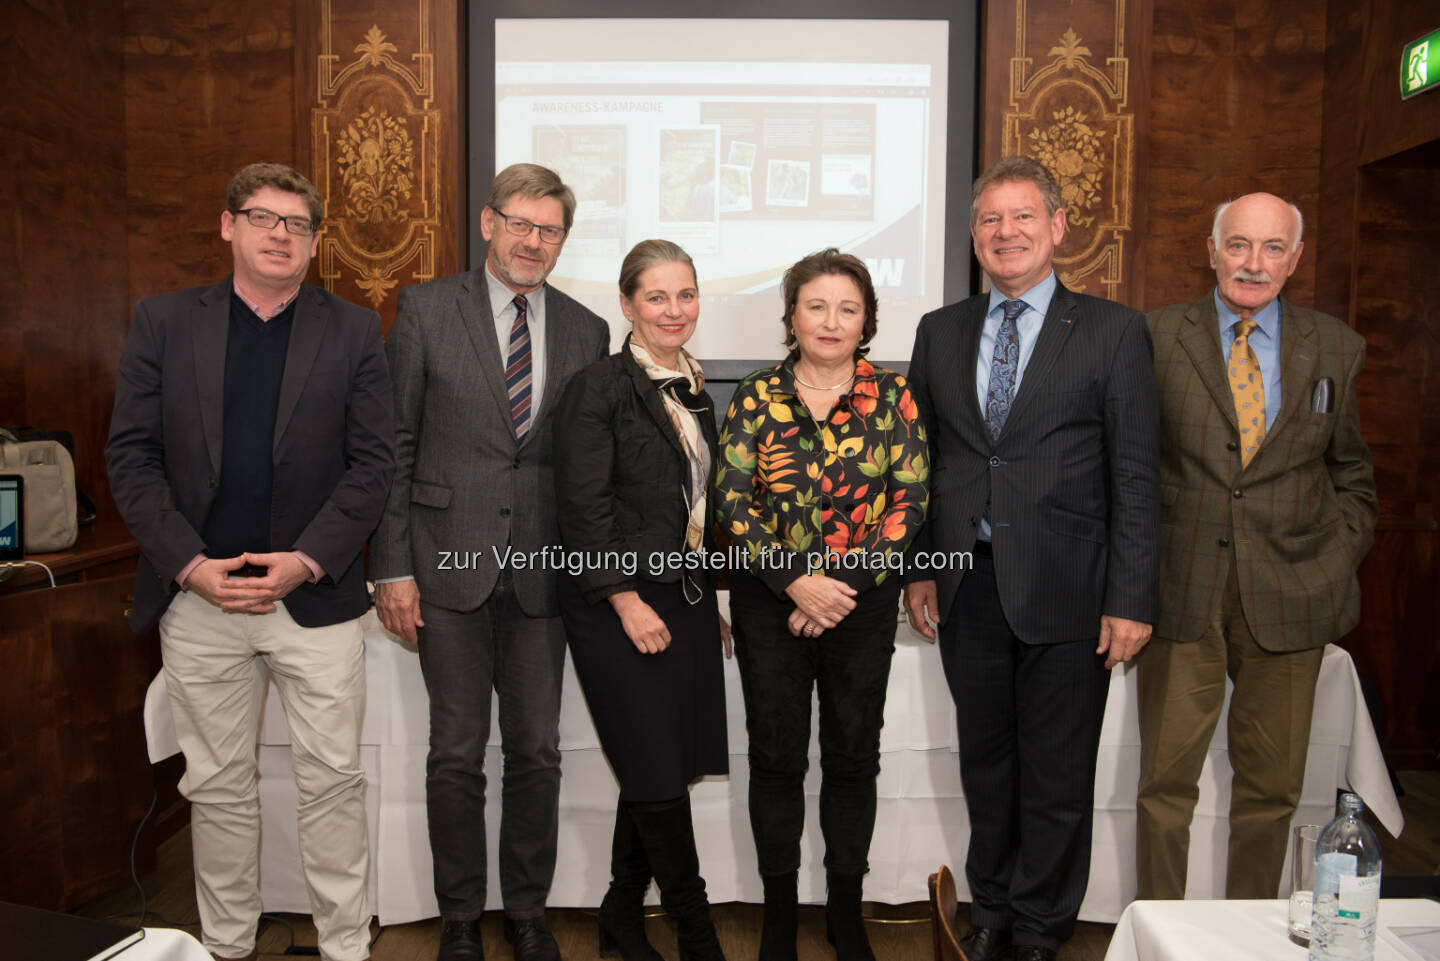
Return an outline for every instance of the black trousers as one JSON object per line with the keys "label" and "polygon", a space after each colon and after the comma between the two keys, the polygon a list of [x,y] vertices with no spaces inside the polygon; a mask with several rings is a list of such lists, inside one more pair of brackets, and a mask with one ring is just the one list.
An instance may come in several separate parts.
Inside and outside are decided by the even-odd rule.
{"label": "black trousers", "polygon": [[543,916],[556,861],[560,775],[559,714],[565,647],[561,618],[530,618],[520,610],[508,572],[503,572],[492,596],[476,611],[457,612],[420,602],[425,626],[419,629],[419,657],[430,701],[430,740],[426,774],[427,815],[437,901],[443,918],[472,921],[483,914],[487,897],[486,788],[485,760],[491,720],[491,692],[498,694],[503,763],[499,844],[499,872],[505,913],[519,919]]}
{"label": "black trousers", "polygon": [[971,918],[974,925],[1012,930],[1015,942],[1057,949],[1070,935],[1088,883],[1096,758],[1110,676],[1096,650],[1097,638],[1051,644],[1025,644],[1012,633],[1000,605],[992,558],[976,555],[973,569],[965,575],[939,638],[943,666],[957,709],[961,777],[972,826],[965,871],[973,899]]}
{"label": "black trousers", "polygon": [[800,867],[800,843],[805,821],[804,779],[808,765],[812,690],[818,689],[821,766],[820,822],[826,846],[825,867],[835,874],[860,875],[866,872],[875,818],[880,735],[897,623],[899,585],[894,579],[861,595],[856,608],[837,626],[814,638],[790,635],[786,621],[794,603],[779,600],[750,575],[732,575],[731,605],[735,645],[746,709],[750,767],[749,808],[761,876],[784,874]]}

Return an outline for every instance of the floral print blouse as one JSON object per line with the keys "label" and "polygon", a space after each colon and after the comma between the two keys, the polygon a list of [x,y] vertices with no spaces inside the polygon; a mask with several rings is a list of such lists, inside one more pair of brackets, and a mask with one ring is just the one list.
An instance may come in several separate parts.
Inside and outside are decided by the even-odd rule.
{"label": "floral print blouse", "polygon": [[850,391],[839,399],[823,422],[817,422],[799,396],[792,369],[795,353],[778,366],[749,374],[736,390],[720,435],[716,487],[716,520],[747,553],[750,571],[779,596],[799,575],[823,571],[864,592],[901,570],[905,549],[923,523],[928,502],[929,461],[926,434],[905,377],[859,359]]}

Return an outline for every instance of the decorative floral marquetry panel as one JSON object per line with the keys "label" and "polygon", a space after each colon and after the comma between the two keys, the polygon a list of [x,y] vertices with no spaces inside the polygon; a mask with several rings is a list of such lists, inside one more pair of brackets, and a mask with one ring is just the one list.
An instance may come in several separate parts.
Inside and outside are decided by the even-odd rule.
{"label": "decorative floral marquetry panel", "polygon": [[403,50],[388,37],[384,25],[374,23],[363,34],[341,37],[342,24],[332,19],[332,0],[322,0],[314,103],[310,112],[313,161],[318,187],[327,199],[327,216],[318,255],[320,282],[343,297],[378,308],[392,306],[399,287],[434,278],[441,219],[440,163],[442,115],[435,101],[435,59],[429,49],[428,0],[407,8],[406,33],[419,38],[412,50]]}
{"label": "decorative floral marquetry panel", "polygon": [[1038,28],[1053,28],[1056,11],[1046,7],[1040,16],[1028,16],[1026,0],[1016,0],[1015,51],[1010,61],[1008,100],[1003,119],[1002,153],[1034,157],[1052,170],[1060,182],[1068,223],[1067,237],[1054,258],[1061,281],[1073,289],[1116,299],[1126,279],[1127,238],[1135,221],[1131,202],[1135,192],[1135,113],[1129,103],[1130,61],[1125,52],[1125,0],[1115,0],[1113,33],[1099,56],[1072,26],[1051,34],[1048,48],[1038,37],[1026,38]]}

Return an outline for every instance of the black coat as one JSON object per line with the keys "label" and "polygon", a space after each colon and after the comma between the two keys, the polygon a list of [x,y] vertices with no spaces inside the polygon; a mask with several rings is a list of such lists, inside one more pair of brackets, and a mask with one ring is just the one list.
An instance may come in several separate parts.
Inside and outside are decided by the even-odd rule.
{"label": "black coat", "polygon": [[[578,578],[584,599],[591,604],[620,591],[636,589],[638,579],[673,584],[686,572],[661,558],[685,550],[687,515],[683,492],[688,485],[688,466],[680,439],[672,426],[659,391],[632,356],[628,339],[620,351],[587,367],[570,380],[561,399],[555,423],[554,454],[558,519],[565,551],[635,553],[634,574],[616,564],[586,563]],[[712,464],[706,490],[713,486],[717,439],[712,399],[701,390],[699,419]],[[710,579],[702,568],[687,573],[702,584]]]}

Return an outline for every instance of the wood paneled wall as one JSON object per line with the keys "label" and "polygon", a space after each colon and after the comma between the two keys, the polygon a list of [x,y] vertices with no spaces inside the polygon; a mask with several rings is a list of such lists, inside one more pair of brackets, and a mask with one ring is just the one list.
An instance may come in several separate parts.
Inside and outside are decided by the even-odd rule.
{"label": "wood paneled wall", "polygon": [[[389,326],[399,286],[457,270],[462,261],[465,218],[460,45],[464,32],[457,0],[254,0],[241,4],[212,0],[125,0],[111,4],[74,0],[23,0],[0,7],[0,42],[9,81],[0,113],[0,259],[0,422],[66,428],[76,434],[78,483],[112,511],[102,457],[114,395],[114,376],[136,299],[217,280],[230,272],[230,252],[217,232],[226,184],[237,169],[258,159],[292,163],[311,176],[327,196],[326,246],[309,279],[378,309]],[[379,221],[347,201],[347,168],[338,141],[385,88],[414,148],[411,192],[398,217]],[[373,54],[379,63],[379,83],[350,71],[338,101],[319,96],[316,78],[328,56],[334,74]],[[364,263],[378,276],[379,299],[369,298],[336,250]],[[340,265],[322,276],[321,261]],[[380,188],[397,195],[394,180]]]}
{"label": "wood paneled wall", "polygon": [[1439,25],[1433,6],[1369,0],[1354,4],[1333,0],[1325,77],[1321,268],[1316,302],[1348,319],[1368,341],[1366,372],[1359,386],[1363,426],[1374,455],[1381,510],[1375,545],[1360,570],[1364,601],[1363,623],[1343,641],[1362,670],[1375,679],[1385,702],[1387,752],[1398,765],[1433,765],[1440,747],[1440,592],[1440,441],[1440,307],[1440,231],[1433,214],[1440,209],[1440,94],[1433,92],[1402,101],[1399,95],[1399,55],[1404,44]]}
{"label": "wood paneled wall", "polygon": [[143,297],[211,282],[225,277],[231,270],[229,249],[218,234],[228,180],[240,168],[253,161],[295,162],[294,26],[291,0],[248,0],[244,3],[206,0],[124,0],[125,163],[127,178],[129,305]]}
{"label": "wood paneled wall", "polygon": [[314,281],[350,300],[380,311],[388,332],[400,288],[455,272],[461,267],[467,218],[462,154],[464,110],[460,38],[464,36],[458,0],[362,2],[355,0],[324,0],[307,6],[297,25],[295,120],[297,156],[327,200],[327,216]]}
{"label": "wood paneled wall", "polygon": [[1143,0],[1123,0],[1077,5],[1029,0],[989,0],[982,9],[981,169],[1003,156],[1022,154],[1044,161],[1059,178],[1070,227],[1054,261],[1062,279],[1071,289],[1132,303],[1137,298],[1137,244],[1145,222],[1144,194],[1148,115],[1143,109],[1148,85],[1148,3]]}
{"label": "wood paneled wall", "polygon": [[1315,300],[1318,307],[1344,317],[1368,340],[1366,371],[1359,383],[1362,424],[1374,458],[1381,506],[1375,544],[1360,570],[1364,607],[1361,625],[1342,641],[1364,673],[1374,679],[1384,702],[1387,753],[1398,766],[1430,766],[1440,757],[1440,662],[1440,564],[1440,308],[1440,280],[1434,266],[1440,258],[1440,231],[1432,213],[1440,208],[1440,95],[1433,92],[1402,101],[1399,94],[1399,55],[1404,44],[1438,25],[1433,7],[1376,0],[1331,0],[1324,74],[1322,168]]}
{"label": "wood paneled wall", "polygon": [[[1133,114],[1137,156],[1131,180],[1136,201],[1126,206],[1123,175],[1102,180],[1100,207],[1129,213],[1130,239],[1114,291],[1090,289],[1146,310],[1197,298],[1214,286],[1205,243],[1215,204],[1240,193],[1266,189],[1296,202],[1306,215],[1305,254],[1285,290],[1286,298],[1343,317],[1368,338],[1369,359],[1359,387],[1363,423],[1374,454],[1381,506],[1376,545],[1361,570],[1365,614],[1361,627],[1342,641],[1385,701],[1387,753],[1400,764],[1434,764],[1440,743],[1440,657],[1435,640],[1440,619],[1437,560],[1440,483],[1440,297],[1434,265],[1440,254],[1440,234],[1430,213],[1440,207],[1440,93],[1399,100],[1398,59],[1402,45],[1436,26],[1433,9],[1385,0],[1147,0],[1079,5],[1018,0],[991,0],[985,5],[982,165],[1015,150],[1046,159],[1031,139],[1013,135],[1027,121],[1016,94],[1047,56],[1038,39],[1073,31],[1093,53],[1090,62],[1114,67],[1118,43],[1097,50],[1094,38],[1120,38],[1123,28],[1149,23],[1124,43],[1133,82],[1118,114]],[[1061,254],[1076,253],[1069,238]]]}
{"label": "wood paneled wall", "polygon": [[[1082,4],[1012,0],[989,0],[983,10],[982,166],[1019,151],[1051,163],[1066,194],[1071,229],[1056,258],[1062,278],[1071,286],[1146,310],[1197,297],[1215,282],[1205,246],[1215,205],[1251,190],[1270,190],[1295,201],[1307,215],[1307,236],[1313,237],[1320,182],[1321,112],[1326,46],[1326,11],[1311,0],[1127,0]],[[1313,256],[1305,258],[1286,290],[1300,303],[1313,301],[1317,267]]]}
{"label": "wood paneled wall", "polygon": [[1375,544],[1361,569],[1364,608],[1362,624],[1343,641],[1361,670],[1376,681],[1385,701],[1386,743],[1394,762],[1408,766],[1433,765],[1440,742],[1440,598],[1440,428],[1440,282],[1435,263],[1440,252],[1440,223],[1419,211],[1440,211],[1440,148],[1418,156],[1402,156],[1360,168],[1354,249],[1366,254],[1354,281],[1354,326],[1367,340],[1366,372],[1359,383],[1362,424],[1374,458],[1381,509]]}
{"label": "wood paneled wall", "polygon": [[[224,276],[230,260],[217,228],[225,182],[236,168],[254,159],[293,160],[328,191],[330,268],[311,277],[362,303],[373,290],[388,321],[400,286],[459,269],[464,257],[463,14],[459,0],[122,0],[23,0],[0,7],[0,37],[9,84],[0,117],[0,310],[0,421],[67,427],[77,434],[79,482],[106,500],[101,457],[118,357],[135,298]],[[1015,148],[1051,154],[1067,179],[1074,226],[1060,266],[1070,281],[1145,309],[1199,296],[1213,284],[1204,246],[1213,205],[1233,193],[1266,188],[1296,200],[1307,216],[1306,253],[1286,295],[1352,321],[1372,343],[1361,412],[1374,445],[1382,493],[1381,542],[1363,570],[1367,623],[1349,644],[1395,704],[1412,705],[1426,664],[1434,675],[1436,504],[1436,424],[1415,412],[1440,409],[1435,382],[1436,300],[1419,295],[1415,279],[1434,275],[1436,237],[1415,224],[1435,163],[1416,148],[1440,137],[1440,92],[1400,102],[1396,93],[1399,45],[1433,26],[1425,5],[1381,0],[1129,0],[1082,4],[1043,0],[986,0],[982,15],[981,164]],[[1389,745],[1419,758],[1440,744],[1439,722],[1427,715],[1396,722]],[[381,172],[404,173],[410,194],[387,188],[398,203],[378,220],[362,198]],[[367,128],[402,129],[411,149],[360,157]]]}
{"label": "wood paneled wall", "polygon": [[0,57],[5,65],[5,96],[0,101],[0,277],[0,424],[21,423],[72,430],[77,443],[77,483],[107,507],[109,499],[100,452],[109,421],[114,373],[127,327],[127,235],[123,61],[121,50],[123,19],[118,5],[73,2],[9,3],[0,8]]}
{"label": "wood paneled wall", "polygon": [[1321,100],[1326,37],[1326,9],[1312,0],[1154,0],[1148,106],[1151,121],[1146,190],[1147,221],[1141,246],[1145,265],[1144,295],[1134,305],[1146,310],[1197,298],[1216,283],[1206,248],[1215,206],[1231,197],[1258,190],[1270,191],[1295,202],[1306,216],[1307,253],[1286,286],[1286,296],[1303,305],[1313,304],[1316,273],[1315,246],[1321,155]]}

